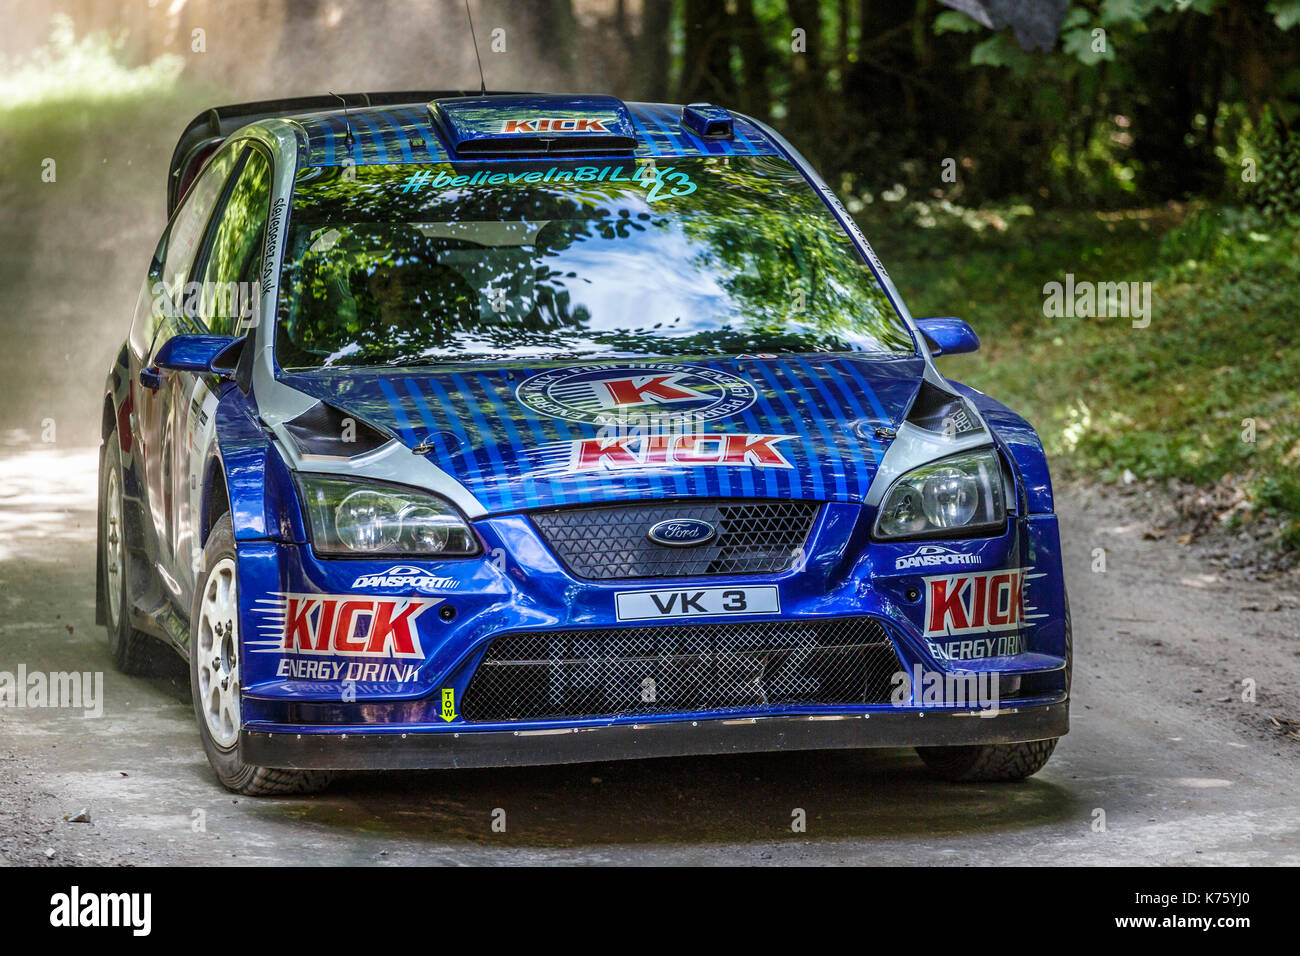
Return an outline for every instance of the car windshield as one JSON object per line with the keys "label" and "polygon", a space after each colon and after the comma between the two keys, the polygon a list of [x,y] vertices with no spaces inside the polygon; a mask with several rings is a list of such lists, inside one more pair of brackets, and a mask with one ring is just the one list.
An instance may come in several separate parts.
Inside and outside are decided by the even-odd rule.
{"label": "car windshield", "polygon": [[481,360],[839,351],[911,352],[915,346],[886,295],[822,200],[789,161],[771,157],[711,157],[641,163],[549,161],[311,168],[301,172],[294,194],[278,309],[275,356],[283,368],[410,364]]}

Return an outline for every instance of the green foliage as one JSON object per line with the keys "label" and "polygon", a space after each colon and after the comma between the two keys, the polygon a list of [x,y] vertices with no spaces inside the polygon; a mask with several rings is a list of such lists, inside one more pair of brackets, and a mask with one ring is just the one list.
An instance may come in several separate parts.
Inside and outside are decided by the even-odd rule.
{"label": "green foliage", "polygon": [[1008,67],[1016,77],[1022,77],[1028,74],[1034,65],[1034,56],[1021,49],[1010,31],[1006,30],[995,34],[979,43],[971,50],[970,61],[973,66]]}
{"label": "green foliage", "polygon": [[1271,14],[1278,28],[1287,31],[1300,24],[1300,0],[1269,0],[1266,10]]}
{"label": "green foliage", "polygon": [[[1039,430],[1061,473],[1115,479],[1127,469],[1141,479],[1176,479],[1206,485],[1234,475],[1248,495],[1254,513],[1282,521],[1284,546],[1300,548],[1300,349],[1294,330],[1295,301],[1300,300],[1300,227],[1266,219],[1257,210],[1201,206],[1179,223],[1169,210],[1143,210],[1125,214],[1048,213],[1014,216],[1007,210],[985,210],[982,217],[1002,225],[977,231],[956,215],[943,218],[919,242],[898,243],[870,209],[865,225],[914,315],[962,315],[970,320],[985,343],[980,353],[940,360],[947,374],[983,390],[1026,416]],[[1063,280],[1068,272],[1083,282],[1151,281],[1153,305],[1150,327],[1137,329],[1125,318],[1055,318],[1044,315],[1044,283]],[[1254,423],[1255,442],[1243,440],[1247,419]]]}
{"label": "green foliage", "polygon": [[1106,26],[1127,22],[1141,20],[1149,11],[1152,4],[1144,3],[1139,0],[1103,0],[1101,5],[1100,16],[1101,23]]}
{"label": "green foliage", "polygon": [[[1025,197],[1052,205],[1130,207],[1199,196],[1219,200],[1238,191],[1241,120],[1257,121],[1261,104],[1272,100],[1284,121],[1300,125],[1300,49],[1289,34],[1300,22],[1300,0],[1247,4],[1215,0],[1077,0],[1066,9],[1055,50],[1046,54],[1021,50],[1011,27],[993,34],[979,30],[972,19],[951,11],[930,15],[936,44],[962,60],[966,79],[959,92],[966,109],[991,122],[966,124],[953,118],[938,131],[961,144],[936,147],[972,157],[978,163],[947,198],[979,203]],[[928,145],[918,141],[912,148],[921,153]]]}
{"label": "green foliage", "polygon": [[1269,216],[1280,217],[1300,213],[1300,130],[1287,130],[1271,108],[1266,108],[1262,117],[1255,144],[1258,157],[1256,181],[1250,195],[1256,206]]}
{"label": "green foliage", "polygon": [[1193,211],[1185,221],[1171,229],[1161,237],[1159,248],[1161,261],[1175,266],[1188,263],[1220,261],[1234,249],[1242,234],[1256,234],[1265,226],[1261,216],[1255,209],[1228,207],[1203,207]]}
{"label": "green foliage", "polygon": [[[1106,9],[1112,5],[1109,1],[1104,7],[1100,24],[1081,8],[1070,8],[1062,25],[1061,46],[1064,53],[1086,66],[1094,66],[1101,62],[1115,59],[1115,51],[1102,24],[1111,25],[1117,18],[1132,19],[1119,12],[1107,13]],[[1101,30],[1101,34],[1093,35],[1096,30]]]}
{"label": "green foliage", "polygon": [[985,30],[982,24],[963,13],[953,10],[947,10],[937,15],[934,25],[935,34],[939,34],[951,32],[956,33],[976,33]]}

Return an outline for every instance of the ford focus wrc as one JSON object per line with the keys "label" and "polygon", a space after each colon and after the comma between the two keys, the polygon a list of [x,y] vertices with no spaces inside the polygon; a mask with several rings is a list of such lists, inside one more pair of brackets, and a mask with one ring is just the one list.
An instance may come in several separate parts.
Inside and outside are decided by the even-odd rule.
{"label": "ford focus wrc", "polygon": [[97,605],[117,665],[143,673],[160,639],[187,658],[202,745],[222,784],[244,794],[318,790],[335,770],[500,766],[726,752],[912,746],[936,772],[955,780],[1016,779],[1038,771],[1067,727],[1071,632],[1050,479],[1036,432],[1009,408],[940,374],[933,358],[978,348],[975,332],[957,318],[913,320],[863,234],[807,162],[770,127],[712,105],[627,104],[611,97],[417,92],[281,101],[212,109],[192,122],[175,148],[168,183],[169,219],[103,395]]}

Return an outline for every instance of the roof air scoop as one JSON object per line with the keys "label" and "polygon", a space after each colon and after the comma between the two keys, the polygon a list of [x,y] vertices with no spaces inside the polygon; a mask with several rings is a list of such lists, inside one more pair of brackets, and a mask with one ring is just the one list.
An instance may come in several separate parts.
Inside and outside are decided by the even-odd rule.
{"label": "roof air scoop", "polygon": [[682,107],[680,126],[701,137],[709,139],[731,139],[734,135],[734,119],[726,109],[705,103],[693,103]]}
{"label": "roof air scoop", "polygon": [[628,153],[636,147],[637,139],[631,116],[625,104],[614,97],[531,94],[438,99],[429,104],[429,110],[454,153],[460,158],[474,158],[519,155]]}

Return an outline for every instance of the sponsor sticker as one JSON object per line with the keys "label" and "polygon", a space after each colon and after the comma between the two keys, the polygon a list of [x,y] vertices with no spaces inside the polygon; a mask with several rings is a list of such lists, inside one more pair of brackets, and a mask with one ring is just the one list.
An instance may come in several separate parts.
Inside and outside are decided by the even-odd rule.
{"label": "sponsor sticker", "polygon": [[385,662],[367,662],[320,659],[282,658],[277,666],[277,677],[299,680],[368,682],[373,683],[404,683],[416,681],[422,665]]}
{"label": "sponsor sticker", "polygon": [[925,638],[1018,630],[1024,622],[1023,593],[1027,568],[925,577],[924,634]]}
{"label": "sponsor sticker", "polygon": [[704,466],[793,467],[778,445],[795,436],[710,433],[699,434],[665,435],[583,439],[571,442],[567,472],[572,473],[619,471],[671,465]]}
{"label": "sponsor sticker", "polygon": [[1024,637],[1017,633],[996,636],[949,642],[945,644],[927,642],[930,652],[937,660],[958,661],[1017,655],[1025,651]]}
{"label": "sponsor sticker", "polygon": [[593,365],[550,370],[530,377],[518,386],[515,397],[521,404],[542,415],[567,421],[597,425],[620,425],[629,413],[689,415],[694,422],[706,422],[739,414],[757,402],[757,391],[751,383],[733,374],[708,367],[671,363],[646,363],[635,365]]}
{"label": "sponsor sticker", "polygon": [[958,436],[982,430],[978,420],[972,417],[963,402],[960,407],[944,419],[942,427],[945,432],[953,436]]}
{"label": "sponsor sticker", "polygon": [[277,242],[283,224],[286,204],[284,197],[279,197],[274,202],[271,209],[264,246],[260,285],[262,290],[272,288],[276,280],[276,264],[278,260]]}
{"label": "sponsor sticker", "polygon": [[516,119],[503,121],[499,130],[500,134],[532,134],[549,132],[558,133],[591,133],[606,134],[610,132],[606,126],[604,120],[587,118],[581,119],[562,117],[537,117],[532,119],[520,120]]}
{"label": "sponsor sticker", "polygon": [[[425,657],[414,622],[443,599],[380,598],[352,595],[288,594],[268,602],[258,609],[266,616],[258,629],[270,639],[247,642],[251,652],[321,659],[325,664],[338,657],[368,658],[390,661],[423,661]],[[341,669],[317,667],[313,672],[301,661],[281,662],[281,675],[317,679],[347,679]],[[364,677],[356,679],[400,679]]]}
{"label": "sponsor sticker", "polygon": [[645,190],[644,199],[648,203],[689,196],[699,187],[687,172],[671,167],[656,167],[647,163],[640,165],[611,164],[603,166],[587,165],[563,168],[556,166],[508,171],[481,170],[462,174],[447,170],[415,169],[410,175],[394,184],[398,191],[404,194],[420,194],[425,188],[450,189],[485,186],[601,183],[627,183]]}
{"label": "sponsor sticker", "polygon": [[947,547],[936,545],[922,545],[909,555],[899,556],[895,562],[895,570],[903,570],[915,568],[957,565],[971,565],[978,564],[982,558],[977,554],[955,551]]}
{"label": "sponsor sticker", "polygon": [[779,613],[778,589],[774,586],[757,587],[735,588],[677,589],[619,592],[615,595],[617,619],[621,621],[716,616],[739,614]]}
{"label": "sponsor sticker", "polygon": [[426,593],[455,589],[459,583],[456,578],[436,576],[421,568],[398,565],[381,573],[357,576],[352,585],[352,589],[391,588],[411,589]]}

